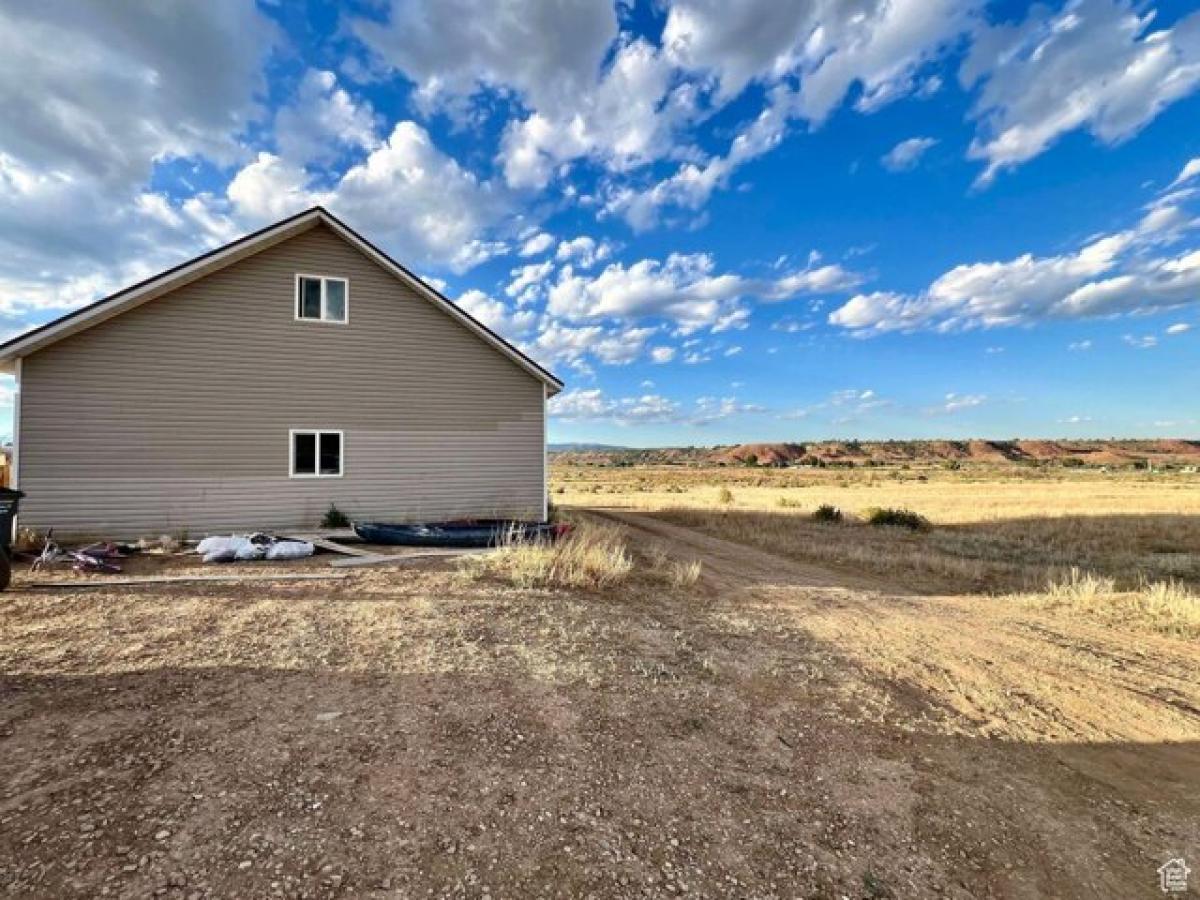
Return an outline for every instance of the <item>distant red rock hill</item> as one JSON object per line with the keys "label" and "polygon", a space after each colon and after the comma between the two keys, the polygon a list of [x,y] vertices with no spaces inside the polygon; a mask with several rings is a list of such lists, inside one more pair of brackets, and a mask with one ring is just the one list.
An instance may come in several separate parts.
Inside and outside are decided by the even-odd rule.
{"label": "distant red rock hill", "polygon": [[982,440],[860,441],[825,441],[809,443],[752,443],[726,446],[635,449],[615,447],[571,447],[550,451],[557,461],[585,465],[633,465],[638,464],[754,466],[932,464],[1058,464],[1066,466],[1113,466],[1162,465],[1200,466],[1200,441],[1173,439],[1118,440],[1029,440],[1002,441]]}

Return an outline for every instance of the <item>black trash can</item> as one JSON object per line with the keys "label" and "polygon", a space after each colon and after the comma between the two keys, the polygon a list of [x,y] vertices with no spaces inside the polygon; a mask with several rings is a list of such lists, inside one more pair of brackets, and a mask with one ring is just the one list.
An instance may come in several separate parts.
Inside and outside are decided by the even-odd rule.
{"label": "black trash can", "polygon": [[11,580],[11,543],[13,532],[13,522],[18,510],[20,499],[25,495],[21,491],[9,488],[0,488],[0,590],[6,590]]}

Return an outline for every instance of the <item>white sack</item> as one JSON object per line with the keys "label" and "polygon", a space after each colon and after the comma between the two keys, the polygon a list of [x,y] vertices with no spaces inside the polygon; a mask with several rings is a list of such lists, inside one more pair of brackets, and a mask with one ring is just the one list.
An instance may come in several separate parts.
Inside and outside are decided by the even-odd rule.
{"label": "white sack", "polygon": [[240,561],[261,560],[265,556],[267,548],[263,545],[246,540],[244,544],[238,546],[235,552],[235,559]]}
{"label": "white sack", "polygon": [[262,557],[258,555],[242,555],[255,553],[258,549],[246,536],[214,536],[203,539],[197,546],[197,552],[203,556],[205,562],[224,562],[236,559],[256,559]]}
{"label": "white sack", "polygon": [[302,541],[285,541],[274,542],[266,551],[266,560],[286,560],[303,558],[313,555],[315,549],[313,544]]}

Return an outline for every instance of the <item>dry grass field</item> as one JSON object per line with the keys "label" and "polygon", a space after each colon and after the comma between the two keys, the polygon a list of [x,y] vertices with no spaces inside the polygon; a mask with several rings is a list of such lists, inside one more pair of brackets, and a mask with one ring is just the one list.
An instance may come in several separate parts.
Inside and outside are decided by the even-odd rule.
{"label": "dry grass field", "polygon": [[[1171,857],[1200,858],[1200,647],[1189,597],[1197,582],[1197,482],[1189,475],[1016,478],[1005,472],[558,469],[554,496],[576,529],[555,547],[510,546],[492,556],[355,570],[343,581],[33,589],[23,569],[0,599],[0,896],[225,898],[426,897],[1033,898],[1158,896],[1156,868]],[[906,507],[929,517],[931,529],[913,532],[860,522],[872,506]],[[212,571],[187,558],[136,560],[136,572]],[[255,574],[328,571],[326,557],[289,564],[245,564]],[[842,522],[813,522],[819,504],[840,506]]]}
{"label": "dry grass field", "polygon": [[[1008,466],[948,470],[940,468],[794,469],[558,466],[554,473],[554,501],[560,505],[641,510],[660,518],[794,558],[887,576],[898,587],[928,591],[1017,595],[1024,602],[1059,606],[1182,634],[1200,635],[1200,480],[1199,474],[1026,469]],[[935,526],[927,531],[869,527],[864,521],[872,509],[912,510]],[[840,522],[815,522],[812,515],[822,504],[835,507],[843,514]]]}

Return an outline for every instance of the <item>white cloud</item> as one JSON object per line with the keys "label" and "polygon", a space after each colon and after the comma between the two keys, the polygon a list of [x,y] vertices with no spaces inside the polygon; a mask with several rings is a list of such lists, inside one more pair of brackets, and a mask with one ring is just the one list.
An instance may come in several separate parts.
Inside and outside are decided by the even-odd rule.
{"label": "white cloud", "polygon": [[355,18],[349,25],[386,66],[398,70],[416,82],[420,99],[430,109],[479,93],[484,89],[514,89],[534,108],[564,109],[591,86],[618,31],[616,12],[610,0],[580,0],[550,3],[539,0],[390,0],[383,20]]}
{"label": "white cloud", "polygon": [[648,340],[659,330],[655,327],[626,328],[625,330],[610,333],[590,346],[590,352],[603,363],[610,365],[625,365],[633,362],[643,355]]}
{"label": "white cloud", "polygon": [[507,184],[515,188],[544,188],[559,165],[584,157],[594,158],[611,170],[622,171],[668,155],[673,146],[675,127],[693,116],[693,92],[686,87],[672,89],[672,69],[654,47],[639,38],[619,45],[611,64],[598,81],[580,91],[565,104],[536,104],[535,111],[524,120],[510,122],[503,136],[500,155]]}
{"label": "white cloud", "polygon": [[744,403],[733,397],[699,397],[690,407],[661,395],[649,393],[637,396],[621,397],[609,397],[600,388],[587,389],[569,389],[551,399],[549,409],[551,416],[566,421],[609,421],[626,426],[644,424],[684,424],[694,426],[704,426],[717,421],[737,416],[764,412],[765,408],[756,404]]}
{"label": "white cloud", "polygon": [[[974,20],[976,0],[875,0],[852,4],[827,0],[803,4],[758,0],[730,3],[723,0],[677,0],[671,6],[662,40],[668,57],[683,68],[714,73],[718,83],[717,103],[737,95],[749,79],[759,78],[768,84],[767,101],[758,116],[736,136],[725,155],[685,161],[675,173],[647,188],[613,187],[605,199],[605,211],[624,217],[636,231],[655,226],[666,208],[697,210],[704,206],[714,191],[727,187],[735,170],[775,148],[786,136],[790,120],[799,117],[818,127],[856,84],[861,88],[855,107],[869,113],[915,89],[915,73],[964,32]],[[792,89],[788,79],[799,79],[799,89]]]}
{"label": "white cloud", "polygon": [[1176,335],[1185,333],[1191,330],[1192,326],[1188,323],[1178,323],[1168,326],[1165,330],[1166,335]]}
{"label": "white cloud", "polygon": [[1071,342],[1068,346],[1068,350],[1075,352],[1081,352],[1090,350],[1093,346],[1093,342],[1090,340],[1080,340],[1082,341]]}
{"label": "white cloud", "polygon": [[330,189],[314,187],[309,172],[266,151],[235,175],[227,191],[235,217],[248,226],[261,225],[314,204],[326,205],[405,261],[446,265],[456,271],[464,271],[508,249],[503,242],[485,240],[482,236],[507,215],[506,201],[490,183],[482,182],[435,146],[427,131],[413,121],[397,122],[388,140],[382,143],[360,163],[350,167]]}
{"label": "white cloud", "polygon": [[966,87],[983,82],[974,110],[984,134],[971,145],[969,156],[987,163],[979,182],[988,183],[1001,170],[1018,166],[1039,154],[1064,134],[1083,128],[1105,143],[1116,143],[1137,133],[1165,107],[1194,91],[1200,82],[1200,13],[1190,14],[1168,28],[1151,30],[1154,12],[1136,10],[1125,0],[1074,0],[1057,12],[1035,5],[1023,23],[980,26],[960,76]]}
{"label": "white cloud", "polygon": [[587,269],[608,258],[613,252],[612,246],[608,243],[603,241],[599,242],[585,235],[560,242],[556,250],[555,257],[559,262],[572,262],[580,268]]}
{"label": "white cloud", "polygon": [[349,169],[338,182],[333,207],[343,212],[361,228],[408,261],[440,261],[457,270],[464,270],[505,249],[501,243],[483,240],[481,236],[505,215],[507,206],[491,185],[483,182],[435,147],[428,133],[416,123],[405,121],[396,124],[388,140],[360,164]]}
{"label": "white cloud", "polygon": [[565,364],[582,371],[591,371],[587,361],[589,357],[606,365],[627,365],[645,355],[648,341],[660,330],[656,326],[633,327],[618,327],[598,325],[573,326],[554,319],[543,319],[535,338],[522,345],[531,355],[550,366]]}
{"label": "white cloud", "polygon": [[553,236],[545,232],[538,232],[524,241],[519,250],[519,255],[523,257],[535,256],[544,252],[550,248],[554,243]]}
{"label": "white cloud", "polygon": [[311,69],[304,74],[293,99],[277,112],[275,124],[276,140],[282,157],[294,163],[328,162],[343,148],[372,150],[380,144],[376,132],[376,116],[369,103],[355,100],[339,85],[333,72]]}
{"label": "white cloud", "polygon": [[521,295],[526,303],[531,297],[526,293],[532,289],[538,289],[542,283],[551,273],[553,269],[553,263],[548,260],[539,264],[530,264],[513,269],[510,274],[514,277],[505,288],[505,293],[512,298]]}
{"label": "white cloud", "polygon": [[675,320],[688,327],[711,325],[727,307],[743,293],[742,279],[734,275],[715,275],[712,257],[704,254],[671,254],[664,263],[647,259],[628,265],[612,263],[594,277],[576,274],[570,266],[565,267],[549,292],[548,308],[551,313],[573,319],[609,317],[624,318],[659,316]]}
{"label": "white cloud", "polygon": [[697,210],[704,206],[714,191],[727,185],[732,174],[741,166],[775,148],[785,137],[789,117],[793,112],[796,96],[785,86],[779,85],[770,92],[767,104],[755,120],[742,132],[736,136],[725,156],[713,156],[702,162],[690,161],[683,163],[674,174],[646,189],[640,190],[624,186],[610,189],[603,208],[606,213],[623,217],[634,230],[643,231],[657,224],[663,209],[674,207],[689,210]]}
{"label": "white cloud", "polygon": [[222,196],[200,194],[178,203],[163,195],[141,192],[123,200],[63,173],[44,173],[0,153],[0,308],[10,314],[31,308],[60,309],[76,306],[175,264],[187,256],[315,204],[326,205],[393,254],[409,263],[443,265],[460,272],[507,250],[506,243],[485,238],[509,214],[506,199],[489,183],[481,182],[434,146],[427,132],[413,122],[398,122],[389,138],[326,188],[304,166],[264,150],[236,172]]}
{"label": "white cloud", "polygon": [[585,359],[590,350],[606,333],[606,329],[599,325],[573,327],[554,320],[550,320],[542,323],[534,340],[528,344],[522,346],[529,354],[544,364],[551,367],[560,364],[570,365],[583,371],[590,371],[590,367],[586,366]]}
{"label": "white cloud", "polygon": [[763,300],[785,300],[800,294],[828,294],[846,292],[860,285],[863,280],[861,275],[846,269],[839,264],[827,264],[801,270],[781,277],[763,293]]}
{"label": "white cloud", "polygon": [[656,394],[644,394],[639,396],[620,398],[610,398],[598,389],[569,389],[557,395],[549,401],[549,412],[552,417],[568,422],[609,420],[621,425],[651,424],[677,422],[680,414],[680,406],[677,402]]}
{"label": "white cloud", "polygon": [[237,232],[194,200],[173,205],[145,187],[158,162],[206,158],[222,165],[237,164],[244,156],[237,137],[264,114],[258,98],[266,85],[259,68],[278,38],[275,27],[250,4],[225,0],[202,4],[180,4],[168,14],[147,0],[118,4],[5,4],[0,11],[0,184],[0,308],[11,314],[30,309],[66,310],[175,263],[206,245]]}
{"label": "white cloud", "polygon": [[709,330],[714,334],[726,331],[746,329],[749,325],[749,321],[751,313],[747,306],[733,305],[720,314]]}
{"label": "white cloud", "polygon": [[834,425],[842,425],[856,421],[878,410],[889,408],[894,405],[891,400],[881,397],[872,389],[851,388],[834,391],[824,400],[805,407],[794,408],[780,414],[778,418],[791,420],[806,418],[819,414],[826,418]]}
{"label": "white cloud", "polygon": [[733,357],[739,355],[743,352],[743,347],[736,345],[728,348],[721,354],[726,357]]}
{"label": "white cloud", "polygon": [[1195,223],[1188,215],[1158,215],[1164,207],[1157,207],[1126,231],[1095,237],[1076,251],[1040,258],[1028,253],[1010,260],[971,263],[956,266],[935,280],[923,292],[909,295],[886,290],[856,295],[829,316],[829,322],[862,334],[923,329],[947,331],[963,328],[1005,326],[1052,318],[1085,318],[1169,308],[1200,300],[1200,251],[1190,250],[1160,256],[1162,246],[1173,243]]}
{"label": "white cloud", "polygon": [[673,59],[683,67],[711,71],[719,81],[722,96],[735,96],[750,79],[778,80],[787,75],[797,76],[801,85],[798,107],[801,114],[812,123],[822,123],[856,83],[861,88],[857,107],[867,112],[913,90],[916,70],[967,28],[977,5],[973,0],[869,0],[853,4],[831,0],[802,3],[781,3],[774,0],[676,0],[671,5],[662,39]]}
{"label": "white cloud", "polygon": [[843,389],[833,392],[829,398],[829,404],[835,406],[853,406],[860,409],[869,409],[884,405],[888,402],[881,400],[874,389]]}
{"label": "white cloud", "polygon": [[1061,424],[1082,424],[1091,422],[1093,417],[1089,416],[1075,414],[1059,420],[1057,421]]}
{"label": "white cloud", "polygon": [[734,397],[717,398],[713,397],[702,397],[697,399],[694,409],[688,417],[688,423],[693,425],[702,426],[717,421],[741,415],[763,413],[767,409],[759,404],[741,402]]}
{"label": "white cloud", "polygon": [[[509,187],[542,189],[576,159],[590,159],[616,174],[665,158],[691,160],[654,191],[615,190],[608,204],[634,223],[650,224],[665,205],[696,209],[741,165],[775,146],[784,136],[789,118],[800,117],[817,126],[858,86],[856,107],[867,113],[898,97],[937,84],[933,77],[917,83],[917,72],[971,26],[979,0],[868,0],[852,4],[829,0],[782,4],[772,0],[675,0],[669,6],[660,46],[621,31],[609,0],[546,4],[533,0],[442,0],[392,0],[382,21],[357,19],[350,26],[384,64],[416,81],[418,100],[426,110],[444,108],[462,116],[462,106],[484,91],[515,100],[522,113],[505,128],[499,158]],[[681,140],[684,131],[730,103],[751,80],[763,83],[771,98],[759,117],[734,142],[726,156],[704,160]]]}
{"label": "white cloud", "polygon": [[16,3],[0,8],[0,122],[0,152],[27,166],[129,191],[145,183],[156,160],[201,155],[229,163],[240,155],[235,136],[262,113],[256,97],[266,86],[259,67],[276,39],[275,27],[251,4],[230,0],[174,4],[169,13],[152,0],[134,0],[117,4]]}
{"label": "white cloud", "polygon": [[675,321],[684,332],[704,327],[722,330],[744,326],[748,313],[739,301],[751,297],[770,302],[786,300],[807,293],[822,293],[843,289],[856,282],[857,277],[836,265],[789,273],[777,279],[755,279],[733,274],[718,274],[710,254],[675,254],[662,261],[646,259],[630,264],[612,263],[594,277],[576,273],[572,266],[564,266],[548,294],[548,310],[553,315],[574,319],[661,317]]}
{"label": "white cloud", "polygon": [[953,414],[964,410],[976,408],[984,404],[987,399],[986,395],[978,394],[967,394],[947,393],[939,405],[927,409],[926,413],[931,415],[948,414]]}
{"label": "white cloud", "polygon": [[938,140],[931,137],[914,137],[899,142],[886,154],[881,159],[882,165],[890,171],[895,172],[906,171],[915,168],[923,154],[937,144]]}
{"label": "white cloud", "polygon": [[1123,342],[1132,347],[1138,349],[1154,349],[1158,344],[1158,337],[1151,335],[1138,336],[1136,335],[1127,334],[1122,337]]}
{"label": "white cloud", "polygon": [[482,291],[476,290],[468,290],[455,303],[480,322],[509,340],[518,340],[529,333],[537,323],[538,315],[531,310],[513,310],[500,301],[492,298]]}
{"label": "white cloud", "polygon": [[721,2],[717,0],[676,0],[670,6],[662,37],[663,44],[673,62],[682,68],[712,71],[716,76],[723,96],[737,96],[748,82],[761,76],[780,77],[794,66],[795,47],[812,26],[815,15],[814,4],[766,2]]}
{"label": "white cloud", "polygon": [[1170,187],[1174,188],[1190,181],[1200,175],[1200,157],[1196,157],[1188,161],[1171,184]]}
{"label": "white cloud", "polygon": [[675,348],[668,346],[656,346],[651,349],[650,353],[650,357],[653,362],[659,364],[663,364],[671,362],[675,357],[677,352]]}
{"label": "white cloud", "polygon": [[775,322],[770,326],[772,330],[790,334],[799,333],[810,330],[814,327],[814,323],[802,321],[791,317],[783,317]]}
{"label": "white cloud", "polygon": [[227,187],[226,193],[238,217],[255,224],[267,223],[292,214],[318,202],[327,202],[331,198],[309,190],[310,175],[301,165],[288,162],[274,154],[264,151],[259,153],[256,159],[237,172]]}

